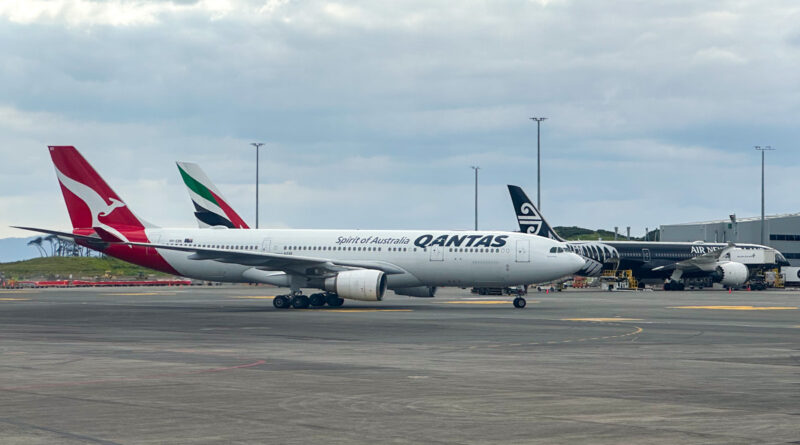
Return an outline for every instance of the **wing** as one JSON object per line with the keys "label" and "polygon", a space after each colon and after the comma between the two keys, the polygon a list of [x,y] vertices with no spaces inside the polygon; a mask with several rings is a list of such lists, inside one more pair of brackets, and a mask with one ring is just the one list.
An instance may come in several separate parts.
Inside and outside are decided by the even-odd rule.
{"label": "wing", "polygon": [[727,247],[719,249],[681,261],[667,265],[654,268],[653,271],[668,270],[681,270],[685,272],[698,271],[710,272],[714,271],[721,256],[736,245],[731,242]]}
{"label": "wing", "polygon": [[369,269],[380,270],[387,274],[401,274],[408,273],[403,269],[389,262],[362,260],[344,260],[273,253],[252,251],[204,248],[148,243],[126,242],[121,244],[192,253],[187,257],[191,260],[208,260],[231,264],[238,264],[268,270],[282,271],[307,276],[316,276],[353,269]]}

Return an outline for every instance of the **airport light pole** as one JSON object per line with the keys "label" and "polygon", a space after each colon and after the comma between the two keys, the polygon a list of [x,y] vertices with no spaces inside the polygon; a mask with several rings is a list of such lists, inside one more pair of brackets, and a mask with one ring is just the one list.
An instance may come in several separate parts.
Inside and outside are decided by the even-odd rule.
{"label": "airport light pole", "polygon": [[475,189],[474,193],[475,207],[475,217],[474,226],[476,232],[478,229],[478,172],[480,168],[479,166],[471,166],[475,173]]}
{"label": "airport light pole", "polygon": [[531,117],[530,119],[537,122],[537,127],[537,200],[536,205],[540,211],[542,210],[540,189],[541,183],[540,179],[541,175],[541,171],[540,164],[541,166],[540,143],[540,126],[541,122],[547,119],[546,117]]}
{"label": "airport light pole", "polygon": [[772,151],[776,150],[769,146],[755,146],[754,148],[759,151],[761,151],[761,208],[761,231],[760,244],[765,246],[765,181],[764,177],[765,167],[765,151]]}
{"label": "airport light pole", "polygon": [[256,148],[256,201],[255,224],[255,228],[258,229],[259,225],[259,150],[261,146],[266,144],[258,142],[249,143]]}

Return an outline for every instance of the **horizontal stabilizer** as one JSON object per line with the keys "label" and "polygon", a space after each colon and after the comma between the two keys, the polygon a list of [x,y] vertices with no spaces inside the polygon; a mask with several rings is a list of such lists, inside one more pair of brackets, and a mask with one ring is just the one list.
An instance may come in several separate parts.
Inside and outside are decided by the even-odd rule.
{"label": "horizontal stabilizer", "polygon": [[121,239],[117,236],[106,230],[101,227],[94,227],[93,229],[103,241],[117,243],[126,241]]}
{"label": "horizontal stabilizer", "polygon": [[84,240],[92,242],[102,241],[96,236],[90,236],[78,235],[68,232],[58,231],[54,230],[37,228],[18,226],[10,226],[13,228],[47,234],[55,235],[57,236],[74,240]]}

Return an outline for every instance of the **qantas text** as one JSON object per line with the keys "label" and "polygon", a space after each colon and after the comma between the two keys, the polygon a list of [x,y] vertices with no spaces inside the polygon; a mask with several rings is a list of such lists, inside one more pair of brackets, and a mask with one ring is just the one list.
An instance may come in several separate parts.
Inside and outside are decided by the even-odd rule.
{"label": "qantas text", "polygon": [[448,247],[452,246],[459,247],[463,246],[466,247],[502,247],[506,245],[507,235],[442,235],[434,238],[433,235],[427,234],[420,236],[414,240],[414,245],[423,248],[434,246],[439,246]]}

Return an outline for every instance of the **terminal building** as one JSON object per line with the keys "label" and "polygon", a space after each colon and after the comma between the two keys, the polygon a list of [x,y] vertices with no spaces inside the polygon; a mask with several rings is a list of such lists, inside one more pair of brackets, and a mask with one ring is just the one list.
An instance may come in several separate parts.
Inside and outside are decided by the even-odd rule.
{"label": "terminal building", "polygon": [[[761,244],[761,217],[739,218],[732,214],[730,219],[713,221],[666,225],[660,225],[660,241],[691,241],[748,243]],[[796,214],[770,215],[765,216],[765,229],[764,244],[774,248],[783,254],[792,266],[800,266],[800,213]]]}

